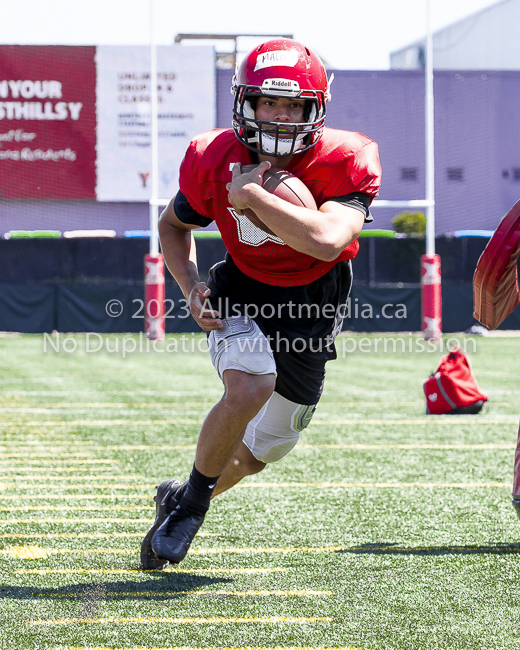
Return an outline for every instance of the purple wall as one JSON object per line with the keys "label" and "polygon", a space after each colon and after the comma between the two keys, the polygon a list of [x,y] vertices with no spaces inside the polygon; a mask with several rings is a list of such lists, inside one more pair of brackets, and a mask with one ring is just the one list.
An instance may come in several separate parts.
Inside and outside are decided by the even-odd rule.
{"label": "purple wall", "polygon": [[[520,71],[435,71],[436,232],[440,234],[461,229],[494,229],[500,219],[520,197]],[[362,132],[378,142],[383,169],[383,181],[380,199],[424,199],[425,188],[424,139],[424,74],[420,71],[384,71],[336,71],[327,121],[328,126]],[[146,229],[148,225],[148,204],[100,203],[85,201],[0,201],[0,233],[13,229],[49,229],[101,228],[115,229],[120,236],[127,229]],[[232,96],[229,91],[232,70],[217,70],[217,126],[225,128],[231,125]],[[374,208],[374,227],[391,227],[391,218],[402,210]],[[416,180],[403,180],[403,169],[416,169]],[[452,170],[452,180],[448,180],[448,169]]]}

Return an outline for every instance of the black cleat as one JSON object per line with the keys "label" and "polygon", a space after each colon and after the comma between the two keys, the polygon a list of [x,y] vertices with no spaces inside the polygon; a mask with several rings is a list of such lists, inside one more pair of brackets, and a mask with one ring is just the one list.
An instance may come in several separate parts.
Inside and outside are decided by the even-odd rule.
{"label": "black cleat", "polygon": [[179,489],[182,485],[177,479],[167,479],[158,486],[156,496],[153,497],[156,504],[156,518],[153,525],[141,543],[140,569],[146,570],[150,570],[154,569],[159,570],[163,569],[167,566],[168,561],[158,559],[152,549],[152,539],[156,531],[178,504],[177,496]]}
{"label": "black cleat", "polygon": [[519,518],[520,518],[520,499],[518,498],[513,498],[512,503],[513,506]]}
{"label": "black cleat", "polygon": [[172,564],[178,564],[184,559],[195,536],[204,521],[205,515],[196,514],[178,506],[167,518],[157,530],[152,539],[152,548],[158,558],[169,561]]}

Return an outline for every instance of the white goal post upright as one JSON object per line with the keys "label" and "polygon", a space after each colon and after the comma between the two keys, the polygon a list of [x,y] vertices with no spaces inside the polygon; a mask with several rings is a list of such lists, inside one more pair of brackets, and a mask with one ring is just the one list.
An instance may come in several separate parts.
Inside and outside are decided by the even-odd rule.
{"label": "white goal post upright", "polygon": [[430,0],[425,0],[426,18],[425,76],[425,140],[426,162],[426,197],[428,204],[426,211],[427,216],[426,233],[426,254],[422,256],[421,265],[422,303],[422,327],[423,335],[426,340],[439,340],[442,332],[441,272],[439,255],[435,255],[435,203],[434,180],[435,167],[434,144],[434,99],[433,44],[433,37],[431,27]]}
{"label": "white goal post upright", "polygon": [[372,207],[416,208],[421,207],[425,208],[427,220],[426,229],[426,254],[421,257],[421,283],[422,329],[423,335],[426,340],[439,340],[441,333],[441,288],[440,257],[435,252],[435,208],[434,185],[435,160],[434,153],[434,132],[433,39],[431,30],[430,11],[430,0],[425,0],[426,20],[425,73],[425,190],[426,196],[425,200],[394,201],[390,200],[373,200]]}
{"label": "white goal post upright", "polygon": [[151,196],[149,202],[149,216],[150,244],[149,253],[145,257],[145,332],[148,339],[153,340],[163,340],[165,335],[164,300],[165,295],[164,262],[163,256],[159,252],[158,219],[158,207],[165,202],[159,200],[158,121],[157,49],[154,26],[155,15],[154,6],[155,0],[149,0],[150,56],[150,126],[151,148]]}

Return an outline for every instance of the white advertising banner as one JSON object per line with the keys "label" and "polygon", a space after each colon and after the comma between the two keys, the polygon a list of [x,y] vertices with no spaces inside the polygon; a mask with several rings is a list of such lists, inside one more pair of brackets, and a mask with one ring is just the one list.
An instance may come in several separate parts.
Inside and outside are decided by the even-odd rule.
{"label": "white advertising banner", "polygon": [[[96,52],[97,86],[96,92],[97,136],[97,167],[96,198],[100,201],[148,201],[151,195],[150,47],[142,46],[100,46]],[[159,181],[159,198],[170,198],[178,191],[178,169],[190,141],[197,134],[215,127],[216,85],[214,51],[211,46],[157,46]]]}

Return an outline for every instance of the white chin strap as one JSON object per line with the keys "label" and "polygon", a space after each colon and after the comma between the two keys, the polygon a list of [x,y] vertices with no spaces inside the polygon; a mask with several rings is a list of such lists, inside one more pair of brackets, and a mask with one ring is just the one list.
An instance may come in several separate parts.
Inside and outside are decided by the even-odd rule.
{"label": "white chin strap", "polygon": [[[262,133],[262,150],[266,153],[288,154],[291,152],[293,141],[292,139],[278,138],[278,140],[273,136]],[[303,146],[303,140],[305,133],[297,136],[293,151],[295,152]],[[257,141],[259,140],[258,136],[254,139]]]}

